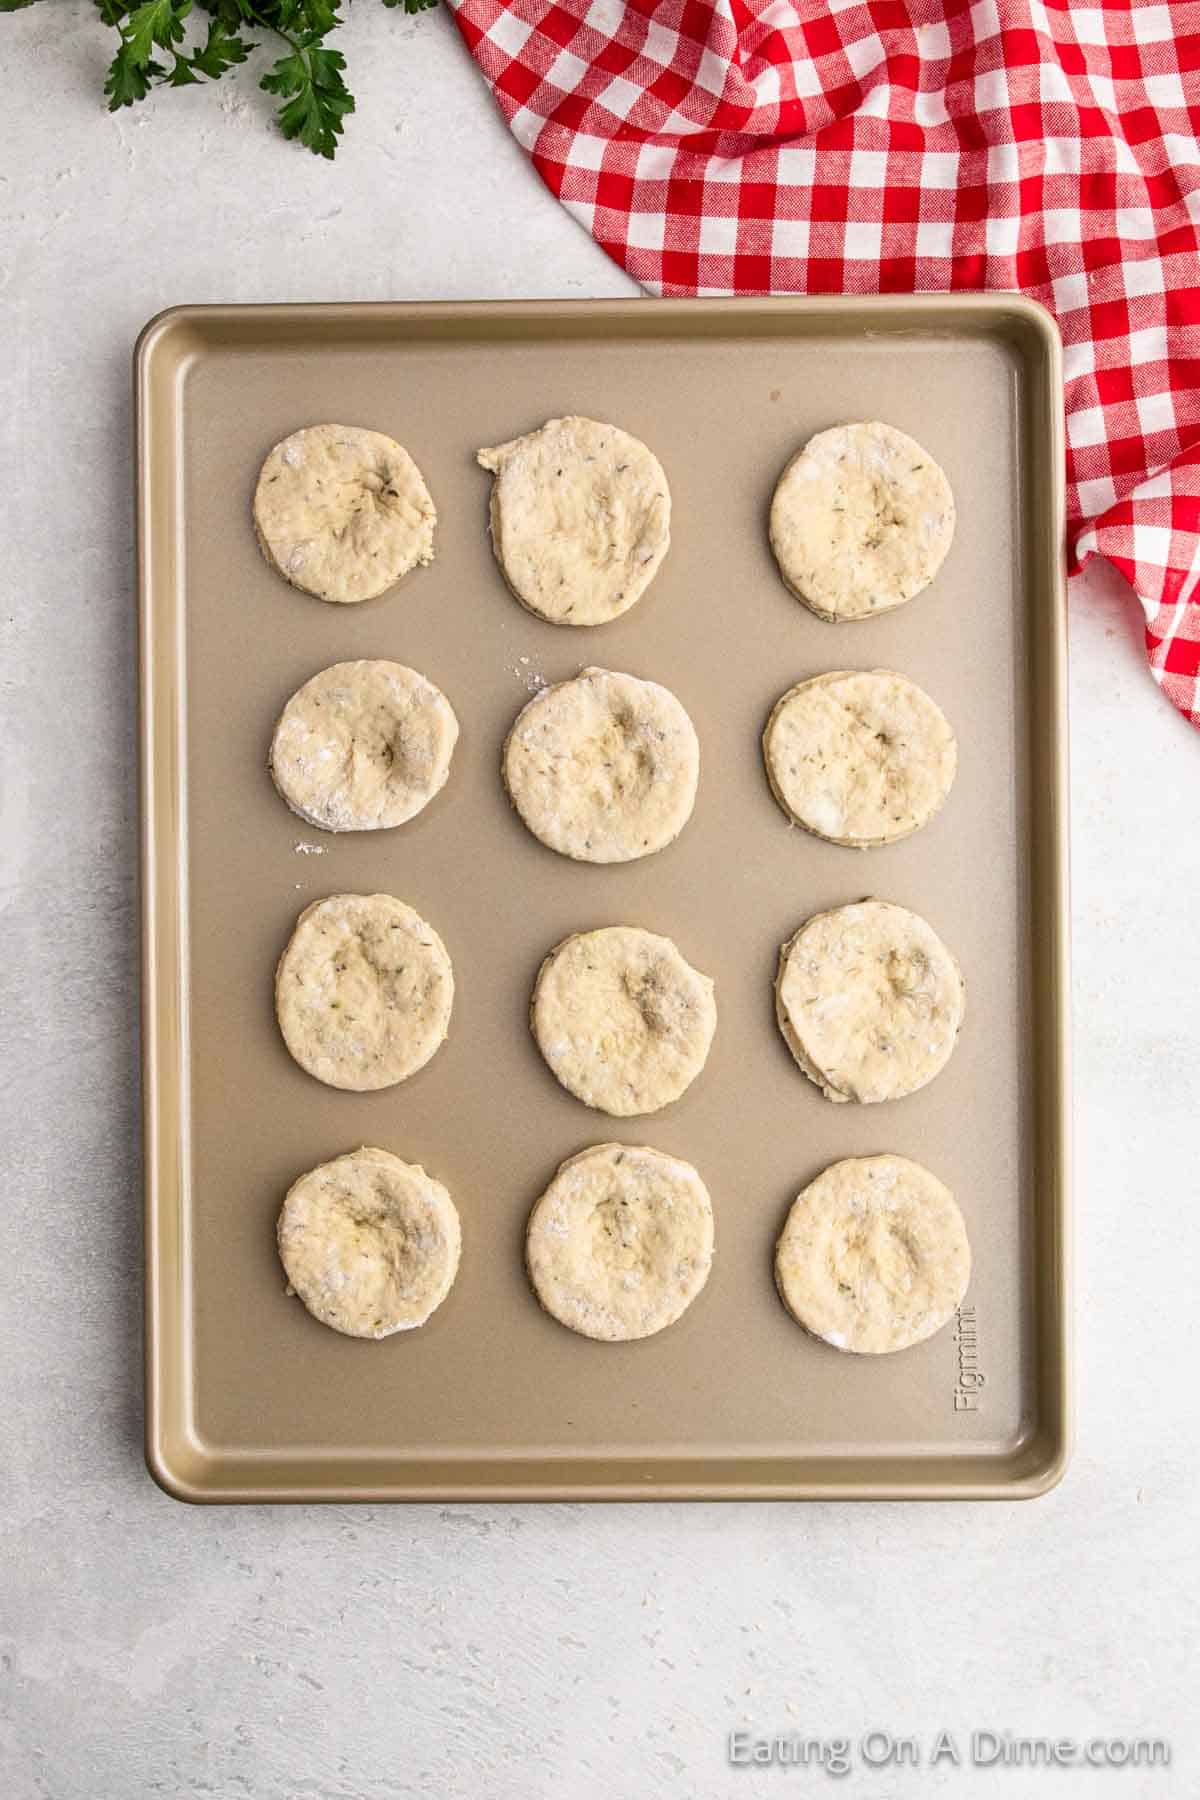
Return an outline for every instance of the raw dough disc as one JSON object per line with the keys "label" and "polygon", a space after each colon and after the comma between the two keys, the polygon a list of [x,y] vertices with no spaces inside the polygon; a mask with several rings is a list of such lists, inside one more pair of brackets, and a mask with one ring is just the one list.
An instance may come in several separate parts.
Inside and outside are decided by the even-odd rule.
{"label": "raw dough disc", "polygon": [[777,1286],[788,1311],[807,1330],[839,1350],[877,1354],[902,1350],[933,1335],[952,1318],[968,1286],[972,1260],[962,1215],[950,1191],[924,1167],[894,1154],[842,1160],[829,1167],[796,1198],[777,1244],[775,1268]]}
{"label": "raw dough disc", "polygon": [[252,513],[259,542],[268,561],[291,585],[322,600],[344,603],[359,602],[382,594],[415,566],[432,562],[436,510],[421,473],[407,451],[390,437],[362,428],[323,423],[296,431],[273,448],[260,470]]}
{"label": "raw dough disc", "polygon": [[705,1064],[717,1021],[713,981],[692,967],[671,940],[636,927],[618,926],[573,935],[559,944],[546,959],[536,980],[530,1022],[541,1053],[562,1085],[588,1105],[618,1117],[652,1113],[678,1099]]}
{"label": "raw dough disc", "polygon": [[699,745],[692,722],[676,697],[657,683],[591,667],[575,678],[542,690],[518,715],[505,746],[502,769],[511,800],[529,830],[550,848],[577,860],[600,863],[629,861],[653,853],[673,841],[691,816],[699,779]]}
{"label": "raw dough disc", "polygon": [[801,827],[834,843],[865,848],[902,839],[929,822],[943,805],[956,773],[957,748],[954,733],[940,708],[914,683],[892,670],[830,672],[801,683],[782,696],[772,712],[763,737],[764,758],[771,787],[784,811]]}
{"label": "raw dough disc", "polygon": [[643,442],[614,426],[578,416],[549,420],[541,429],[497,447],[480,449],[476,460],[495,475],[491,499],[491,532],[494,551],[511,592],[533,613],[554,623],[587,626],[609,621],[632,607],[652,580],[669,547],[670,493],[662,466]]}
{"label": "raw dough disc", "polygon": [[458,733],[457,718],[443,693],[416,671],[391,661],[357,661],[334,664],[314,676],[290,698],[277,724],[271,746],[270,769],[277,788],[292,809],[311,824],[333,832],[397,827],[421,811],[445,783]]}
{"label": "raw dough disc", "polygon": [[386,1150],[364,1147],[321,1165],[299,1178],[288,1192],[277,1222],[278,1249],[291,1289],[319,1321],[346,1335],[377,1339],[424,1324],[448,1294],[458,1268],[461,1244],[460,1218],[446,1189],[417,1165],[407,1163]]}
{"label": "raw dough disc", "polygon": [[541,1305],[563,1324],[587,1337],[610,1342],[652,1336],[678,1319],[707,1282],[713,1255],[713,1220],[710,1196],[692,1165],[653,1149],[612,1143],[591,1147],[564,1162],[531,1213],[527,1231],[527,1267]]}
{"label": "raw dough disc", "polygon": [[775,490],[770,516],[770,542],[785,583],[813,612],[830,621],[865,618],[907,602],[932,582],[951,544],[955,521],[954,497],[945,474],[922,447],[904,433],[884,424],[872,422],[839,426],[815,435],[786,467]]}
{"label": "raw dough disc", "polygon": [[287,1047],[300,1066],[329,1086],[354,1091],[377,1090],[402,1081],[426,1064],[446,1037],[454,995],[451,960],[437,932],[410,907],[390,895],[340,894],[314,903],[302,912],[276,972],[276,1011]]}
{"label": "raw dough disc", "polygon": [[902,907],[873,898],[812,916],[782,949],[776,987],[778,1021],[785,1040],[803,1071],[833,1101],[881,1102],[911,1094],[931,1081],[950,1057],[965,1011],[965,988],[957,961],[924,919]]}

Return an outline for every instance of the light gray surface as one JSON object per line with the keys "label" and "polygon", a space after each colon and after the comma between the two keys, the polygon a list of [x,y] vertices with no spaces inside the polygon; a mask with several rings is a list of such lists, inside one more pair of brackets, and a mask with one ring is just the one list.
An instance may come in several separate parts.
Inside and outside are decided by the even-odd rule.
{"label": "light gray surface", "polygon": [[136,1800],[150,1794],[377,1800],[415,1792],[496,1799],[824,1792],[828,1776],[726,1768],[728,1729],[932,1735],[939,1726],[1075,1736],[1158,1733],[1173,1740],[1169,1773],[854,1772],[837,1789],[878,1796],[996,1791],[1191,1795],[1197,1791],[1197,1413],[1193,1327],[1200,1225],[1194,1157],[1200,1080],[1200,741],[1156,693],[1141,664],[1137,605],[1113,576],[1092,575],[1072,594],[1077,1124],[1078,1450],[1064,1486],[1028,1506],[193,1510],[161,1497],[141,1468],[135,936],[134,682],[128,354],[139,324],[172,301],[621,294],[630,286],[543,191],[499,123],[445,15],[412,22],[361,0],[346,34],[361,109],[332,168],[271,136],[253,86],[174,94],[110,120],[97,99],[107,41],[85,0],[49,0],[0,24],[5,75],[38,98],[0,160],[2,646],[0,1108],[5,1175],[0,1213],[0,1493],[0,1790],[7,1800]]}

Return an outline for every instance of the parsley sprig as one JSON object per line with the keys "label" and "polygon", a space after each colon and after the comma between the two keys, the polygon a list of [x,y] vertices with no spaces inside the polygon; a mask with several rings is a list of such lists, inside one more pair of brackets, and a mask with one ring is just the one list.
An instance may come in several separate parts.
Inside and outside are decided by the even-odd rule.
{"label": "parsley sprig", "polygon": [[[332,160],[346,115],[355,110],[355,101],[345,81],[345,56],[325,41],[343,22],[337,10],[338,0],[194,0],[208,20],[202,38],[193,31],[193,0],[94,0],[103,23],[117,31],[120,41],[104,87],[110,112],[142,101],[155,86],[186,87],[204,80],[215,81],[246,60],[265,37],[280,51],[259,85],[278,100],[277,121],[285,137],[297,140],[315,154]],[[412,15],[433,6],[437,0],[382,0]],[[0,12],[17,11],[34,0],[0,0]]]}

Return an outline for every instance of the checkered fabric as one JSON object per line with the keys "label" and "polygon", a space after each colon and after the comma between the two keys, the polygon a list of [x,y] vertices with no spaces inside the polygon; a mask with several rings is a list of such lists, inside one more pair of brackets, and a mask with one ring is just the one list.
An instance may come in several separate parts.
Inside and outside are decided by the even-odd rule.
{"label": "checkered fabric", "polygon": [[511,0],[448,0],[464,37],[512,129],[552,191],[616,261],[654,293],[678,295],[1022,289],[1056,315],[1065,345],[1071,566],[1099,551],[1127,576],[1143,602],[1151,670],[1172,701],[1195,724],[1200,711],[1200,0],[716,0]]}

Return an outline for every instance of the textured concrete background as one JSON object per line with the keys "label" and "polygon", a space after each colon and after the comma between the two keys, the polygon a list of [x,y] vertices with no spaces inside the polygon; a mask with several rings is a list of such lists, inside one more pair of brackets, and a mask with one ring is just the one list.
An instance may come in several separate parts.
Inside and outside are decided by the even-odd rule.
{"label": "textured concrete background", "polygon": [[[3,1184],[0,1188],[0,1793],[4,1800],[138,1800],[144,1795],[385,1800],[407,1794],[516,1800],[846,1792],[878,1797],[986,1792],[1193,1796],[1200,1788],[1197,1646],[1196,1118],[1200,1096],[1200,741],[1156,694],[1139,661],[1137,607],[1112,577],[1092,578],[1073,595],[1079,1445],[1064,1487],[1030,1506],[193,1510],[163,1498],[144,1475],[140,1454],[133,618],[128,353],[139,325],[177,301],[622,294],[627,282],[544,193],[507,137],[444,15],[409,22],[361,0],[345,33],[361,108],[333,168],[276,140],[251,81],[175,94],[110,120],[99,105],[106,37],[85,0],[51,0],[0,24],[8,96],[32,96],[0,158],[0,431],[0,688],[3,698],[0,1008]],[[740,1725],[820,1734],[988,1729],[1055,1735],[1162,1733],[1174,1742],[1167,1773],[854,1772],[847,1778],[727,1769],[723,1734]]]}

